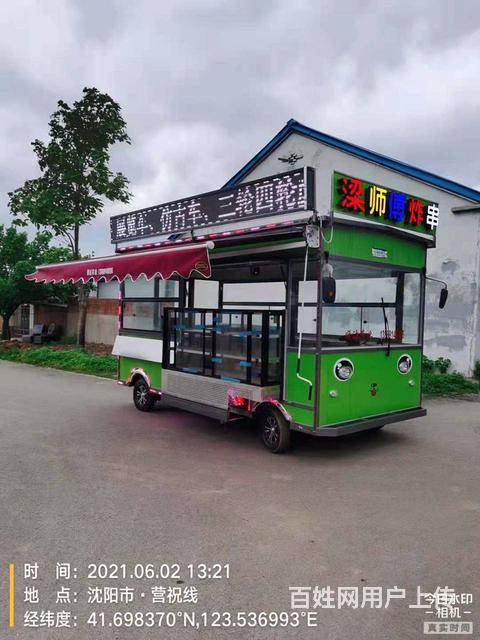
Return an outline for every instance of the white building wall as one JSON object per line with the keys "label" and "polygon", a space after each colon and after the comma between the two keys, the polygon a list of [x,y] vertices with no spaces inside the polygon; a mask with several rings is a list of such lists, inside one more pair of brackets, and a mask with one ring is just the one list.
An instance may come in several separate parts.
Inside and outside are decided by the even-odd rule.
{"label": "white building wall", "polygon": [[452,359],[452,368],[470,375],[476,359],[480,359],[479,283],[480,277],[480,214],[453,214],[451,208],[468,205],[471,201],[399,173],[298,134],[292,134],[242,180],[247,181],[285,171],[290,167],[277,159],[293,152],[303,156],[297,166],[308,165],[316,169],[316,207],[319,212],[328,212],[332,205],[332,173],[337,171],[413,195],[439,203],[440,211],[440,221],[437,236],[437,247],[427,251],[427,274],[448,282],[450,294],[445,310],[438,309],[439,284],[429,282],[427,286],[425,334],[425,353],[434,358],[442,356]]}

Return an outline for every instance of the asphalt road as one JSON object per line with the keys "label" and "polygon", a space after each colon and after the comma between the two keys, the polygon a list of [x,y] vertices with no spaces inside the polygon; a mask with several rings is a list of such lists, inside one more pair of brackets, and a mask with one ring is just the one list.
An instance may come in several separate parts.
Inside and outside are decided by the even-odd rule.
{"label": "asphalt road", "polygon": [[[142,414],[132,406],[131,391],[101,379],[0,361],[0,553],[2,570],[0,597],[0,635],[1,639],[206,638],[310,638],[356,640],[423,638],[423,622],[433,617],[407,605],[416,603],[417,585],[427,592],[446,585],[459,592],[473,592],[474,601],[464,619],[474,622],[477,638],[480,628],[480,403],[455,400],[429,401],[427,418],[391,426],[378,433],[359,435],[333,441],[297,436],[293,454],[276,457],[263,448],[249,423],[222,426],[208,419],[159,407],[154,413]],[[359,587],[361,600],[366,587],[405,589],[405,599],[392,600],[388,608],[314,608],[319,627],[310,629],[300,614],[300,628],[271,628],[149,629],[108,627],[114,611],[291,611],[289,586]],[[66,610],[77,616],[75,629],[21,628],[25,611]],[[87,604],[88,589],[95,586],[135,586],[135,601],[130,604]],[[151,586],[198,588],[198,604],[151,604]],[[179,575],[147,579],[130,579],[135,565],[180,565]],[[89,563],[126,563],[126,578],[99,579],[87,578]],[[189,578],[188,564],[230,564],[230,578]],[[8,563],[16,563],[15,629],[8,629]],[[56,605],[56,592],[63,584],[70,587],[78,602]],[[56,563],[70,563],[78,577],[56,581]],[[86,624],[91,612],[106,611],[105,628]],[[38,580],[23,577],[23,564],[38,562]],[[25,603],[24,588],[35,586],[39,591],[39,603]]]}

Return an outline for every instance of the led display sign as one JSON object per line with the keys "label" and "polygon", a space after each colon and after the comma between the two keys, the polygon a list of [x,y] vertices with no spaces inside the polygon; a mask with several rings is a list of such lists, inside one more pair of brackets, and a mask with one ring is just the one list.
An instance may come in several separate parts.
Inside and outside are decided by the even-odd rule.
{"label": "led display sign", "polygon": [[421,198],[415,197],[400,191],[391,189],[356,178],[335,172],[333,179],[333,202],[334,210],[354,215],[360,217],[374,219],[379,222],[401,227],[407,230],[412,230],[425,233],[434,236],[439,222],[439,205]]}
{"label": "led display sign", "polygon": [[224,189],[112,217],[110,221],[112,243],[159,235],[181,233],[189,230],[234,222],[250,218],[260,218],[273,215],[313,209],[314,187],[314,171],[309,168],[301,168],[239,185],[233,188]]}

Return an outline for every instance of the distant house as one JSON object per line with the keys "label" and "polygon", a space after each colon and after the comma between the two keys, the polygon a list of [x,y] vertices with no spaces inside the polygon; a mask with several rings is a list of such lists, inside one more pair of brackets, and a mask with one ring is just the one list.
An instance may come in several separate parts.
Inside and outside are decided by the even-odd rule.
{"label": "distant house", "polygon": [[[77,330],[78,308],[76,300],[72,299],[69,304],[57,304],[44,302],[20,305],[10,319],[10,330],[12,338],[17,338],[31,332],[34,325],[41,324],[48,326],[53,323],[60,327],[62,337],[75,337]],[[111,287],[105,284],[101,284],[98,292],[93,292],[88,302],[86,329],[86,342],[113,345],[117,333],[118,311],[118,284],[113,282]],[[116,286],[117,291],[112,298],[109,294],[109,288],[114,291]],[[103,293],[99,297],[99,292]]]}

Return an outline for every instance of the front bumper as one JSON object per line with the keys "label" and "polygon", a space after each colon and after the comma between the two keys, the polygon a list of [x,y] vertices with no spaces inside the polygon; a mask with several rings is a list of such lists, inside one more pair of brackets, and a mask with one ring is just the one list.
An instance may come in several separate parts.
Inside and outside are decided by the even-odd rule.
{"label": "front bumper", "polygon": [[[298,430],[309,433],[312,435],[320,437],[338,437],[364,431],[388,424],[425,416],[427,413],[426,409],[419,407],[419,408],[404,410],[364,419],[347,422],[332,426],[322,427],[315,431],[298,426]],[[292,428],[296,429],[296,425]]]}

